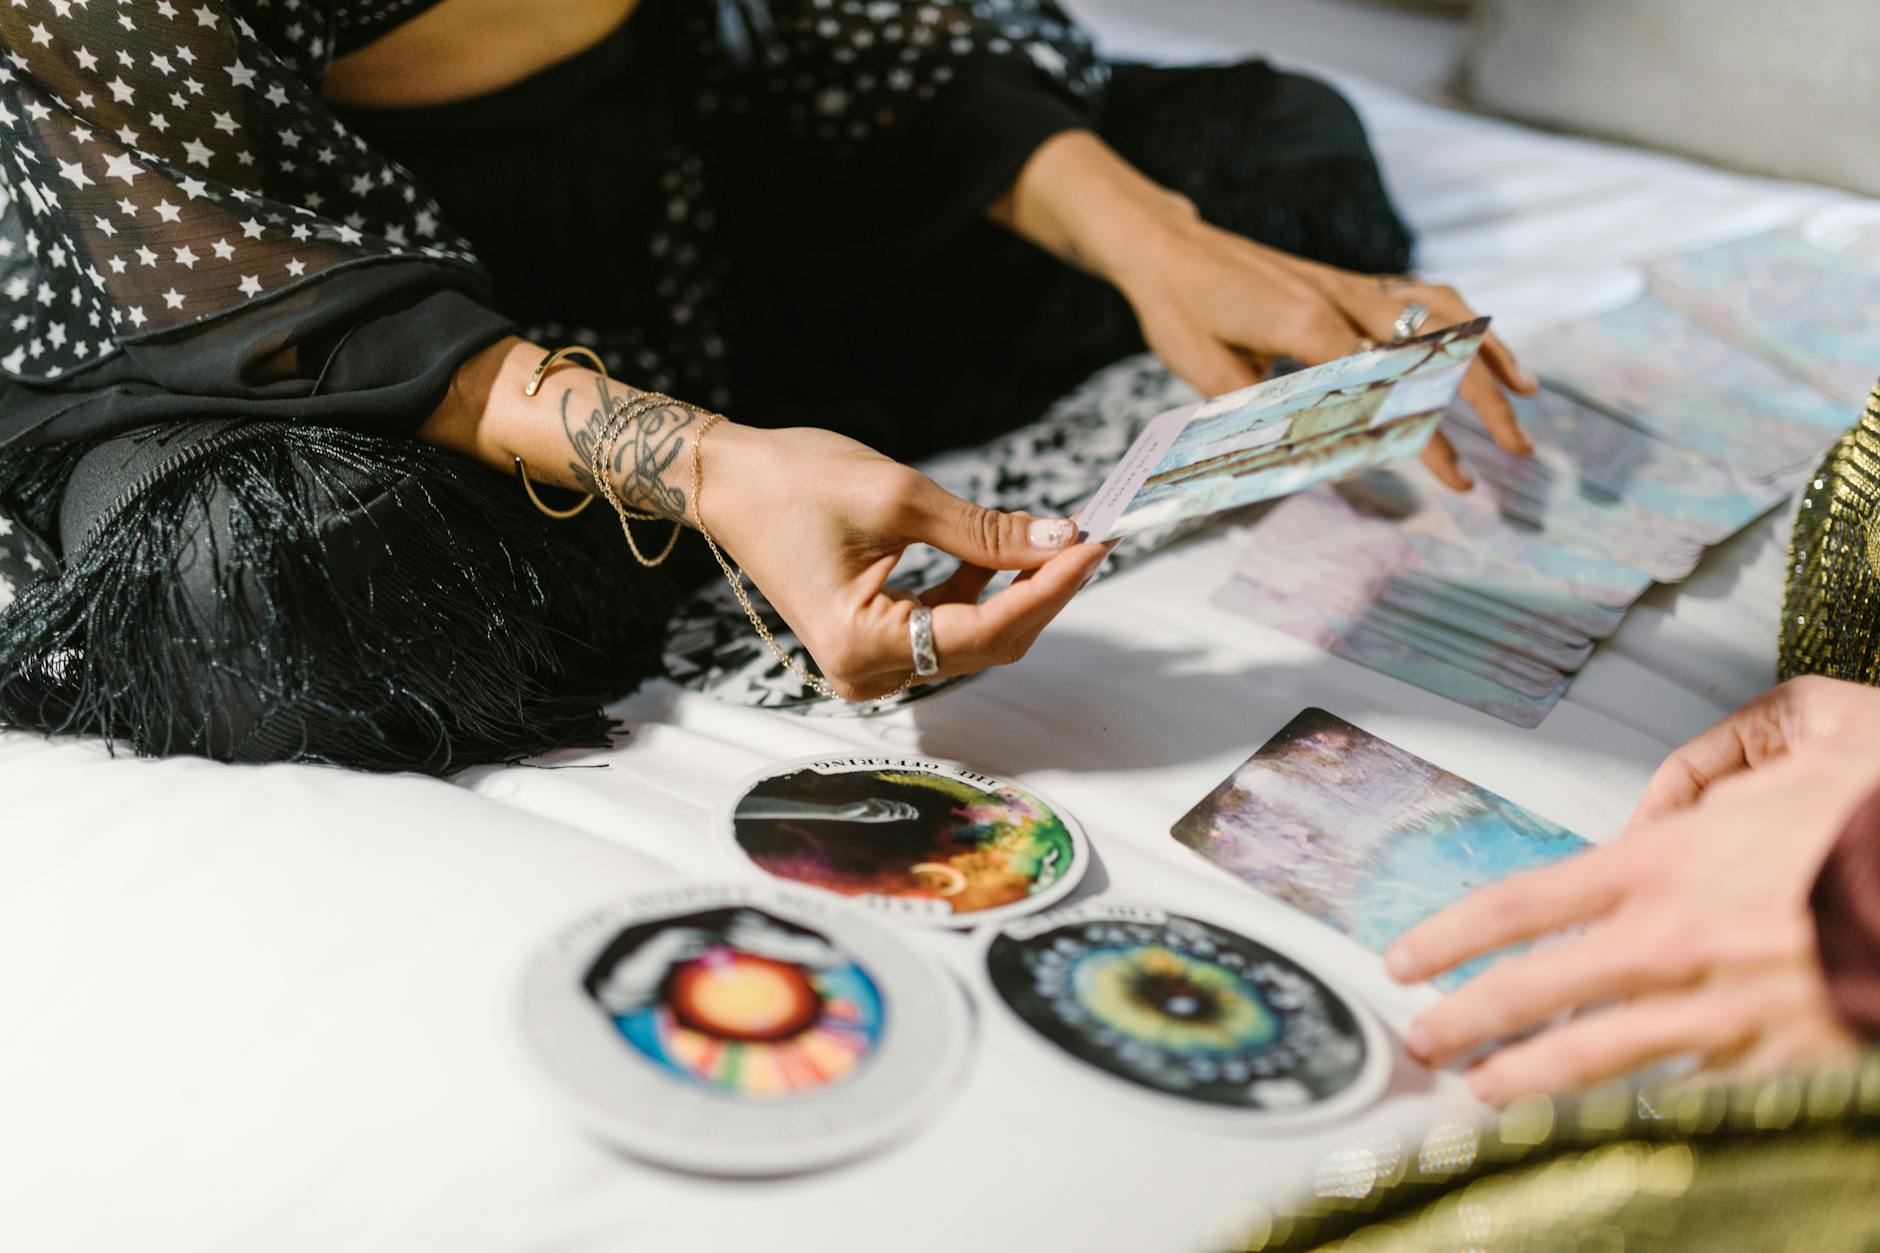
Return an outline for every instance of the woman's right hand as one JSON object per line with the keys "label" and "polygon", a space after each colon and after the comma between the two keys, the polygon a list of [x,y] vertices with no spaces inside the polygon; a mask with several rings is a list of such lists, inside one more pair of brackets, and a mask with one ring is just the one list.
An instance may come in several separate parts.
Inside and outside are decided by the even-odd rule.
{"label": "woman's right hand", "polygon": [[[876,698],[896,690],[913,670],[909,626],[914,603],[886,591],[886,580],[906,547],[924,542],[961,560],[957,572],[919,597],[933,609],[933,630],[942,678],[1017,661],[1095,570],[1107,550],[1101,543],[1077,543],[1074,523],[986,509],[944,491],[935,481],[844,436],[811,428],[765,430],[724,422],[707,433],[702,446],[702,489],[691,510],[797,634],[834,690],[851,701]],[[979,597],[998,570],[1034,571],[981,603]],[[689,476],[680,477],[690,497]]]}

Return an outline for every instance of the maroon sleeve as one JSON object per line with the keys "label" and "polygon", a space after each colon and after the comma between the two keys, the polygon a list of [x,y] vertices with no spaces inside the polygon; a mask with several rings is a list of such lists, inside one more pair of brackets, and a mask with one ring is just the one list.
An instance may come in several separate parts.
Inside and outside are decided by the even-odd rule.
{"label": "maroon sleeve", "polygon": [[1834,1008],[1851,1029],[1870,1039],[1880,1039],[1880,794],[1878,790],[1860,807],[1846,825],[1812,889],[1811,906],[1815,919],[1819,952]]}

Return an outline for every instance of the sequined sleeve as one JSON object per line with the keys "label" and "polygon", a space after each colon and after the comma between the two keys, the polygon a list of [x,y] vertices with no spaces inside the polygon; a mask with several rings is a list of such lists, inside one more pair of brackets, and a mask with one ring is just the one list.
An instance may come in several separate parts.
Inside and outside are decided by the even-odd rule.
{"label": "sequined sleeve", "polygon": [[1811,902],[1817,926],[1818,947],[1832,1002],[1847,1025],[1869,1039],[1880,1041],[1880,792],[1875,792],[1846,825],[1813,888]]}

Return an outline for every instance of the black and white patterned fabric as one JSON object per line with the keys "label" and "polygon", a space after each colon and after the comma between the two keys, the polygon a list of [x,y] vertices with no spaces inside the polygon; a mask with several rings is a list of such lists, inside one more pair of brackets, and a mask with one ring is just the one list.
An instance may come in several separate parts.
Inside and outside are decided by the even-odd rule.
{"label": "black and white patterned fabric", "polygon": [[[1106,367],[1058,402],[1039,420],[985,445],[932,458],[919,467],[952,493],[992,508],[1053,516],[1069,516],[1098,488],[1151,418],[1167,410],[1196,400],[1198,395],[1154,357],[1144,354]],[[885,713],[965,679],[917,687],[884,701],[861,703],[829,701],[808,690],[765,648],[727,587],[718,583],[687,603],[673,619],[664,661],[668,674],[683,687],[727,702],[818,716],[861,716]],[[1207,524],[1205,520],[1143,531],[1125,538],[1100,567],[1097,578],[1107,577]],[[953,570],[954,559],[930,547],[917,546],[906,553],[890,580],[892,586],[915,590],[936,583]],[[752,598],[780,645],[806,667],[815,668],[806,650],[758,593]]]}
{"label": "black and white patterned fabric", "polygon": [[56,560],[50,548],[22,522],[0,510],[0,611],[4,611],[21,589],[36,580],[56,573]]}
{"label": "black and white patterned fabric", "polygon": [[[14,0],[0,8],[0,256],[0,372],[42,384],[83,372],[131,343],[232,314],[252,302],[280,298],[341,267],[400,260],[476,268],[476,257],[415,178],[353,134],[321,101],[318,87],[329,60],[427,7],[416,0],[155,0]],[[965,60],[1018,62],[1052,76],[1075,95],[1096,92],[1105,73],[1086,37],[1045,0],[774,0],[722,0],[714,9],[716,21],[701,22],[697,112],[771,110],[809,138],[853,144],[894,123],[906,102],[933,95]],[[698,241],[683,238],[698,210],[681,166],[674,171],[671,255],[695,255]],[[673,279],[675,304],[699,301],[694,283]]]}

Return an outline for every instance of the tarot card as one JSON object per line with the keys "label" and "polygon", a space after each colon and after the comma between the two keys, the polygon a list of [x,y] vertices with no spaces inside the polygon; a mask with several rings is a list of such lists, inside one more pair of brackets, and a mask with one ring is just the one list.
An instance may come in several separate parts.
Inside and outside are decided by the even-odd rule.
{"label": "tarot card", "polygon": [[1538,727],[1565,691],[1569,681],[1562,675],[1552,689],[1537,697],[1519,689],[1530,686],[1512,677],[1488,657],[1471,655],[1458,648],[1444,649],[1425,639],[1413,639],[1383,623],[1373,611],[1347,615],[1333,614],[1301,597],[1279,592],[1238,573],[1214,595],[1213,603],[1252,621],[1286,633],[1338,656],[1524,728]]}
{"label": "tarot card", "polygon": [[[1309,915],[1380,955],[1401,933],[1487,883],[1558,861],[1589,846],[1581,837],[1318,708],[1303,711],[1172,828],[1174,838],[1261,892]],[[1467,964],[1435,981],[1444,989],[1456,987],[1505,954],[1493,954]]]}
{"label": "tarot card", "polygon": [[[1372,502],[1326,486],[1288,499],[1259,521],[1240,566],[1280,565],[1374,588],[1397,574],[1414,574],[1596,639],[1609,635],[1623,618],[1625,607],[1651,584],[1650,577],[1595,558],[1552,552],[1511,532],[1496,515],[1481,539],[1472,539],[1447,521],[1442,527],[1406,525],[1404,515],[1378,509]],[[1580,585],[1541,567],[1551,563],[1564,572],[1586,572],[1594,581]],[[1508,542],[1505,549],[1488,540],[1487,535]],[[1520,563],[1529,552],[1537,558],[1528,564]],[[1444,490],[1431,479],[1428,485],[1434,492]],[[1492,504],[1478,502],[1492,516]]]}
{"label": "tarot card", "polygon": [[1721,460],[1753,479],[1776,480],[1812,466],[1853,419],[1849,409],[1758,355],[1715,334],[1649,293],[1634,304],[1600,317],[1553,328],[1520,344],[1524,360],[1558,388],[1621,418],[1656,437]]}
{"label": "tarot card", "polygon": [[1533,397],[1511,396],[1517,417],[1536,445],[1532,456],[1515,456],[1497,448],[1473,414],[1458,406],[1445,416],[1445,429],[1478,475],[1496,491],[1506,511],[1544,529],[1601,537],[1618,548],[1606,550],[1619,560],[1644,570],[1649,566],[1627,559],[1634,550],[1662,555],[1684,546],[1702,547],[1722,541],[1776,504],[1791,489],[1788,483],[1752,480],[1724,463],[1655,438],[1606,413],[1549,387]]}
{"label": "tarot card", "polygon": [[1214,515],[1411,455],[1423,446],[1475,357],[1486,333],[1487,319],[1474,322],[1306,369],[1206,402],[1174,409],[1153,420],[1077,516],[1084,531],[1094,539],[1114,539],[1143,530]]}
{"label": "tarot card", "polygon": [[1750,346],[1840,402],[1851,423],[1880,378],[1880,276],[1849,256],[1823,249],[1787,232],[1770,232],[1655,263],[1649,269],[1653,292],[1714,332]]}
{"label": "tarot card", "polygon": [[1265,593],[1265,605],[1237,602],[1242,614],[1275,625],[1308,612],[1342,633],[1357,628],[1371,629],[1531,696],[1544,696],[1560,683],[1564,670],[1577,668],[1590,644],[1582,637],[1582,651],[1571,654],[1571,665],[1562,667],[1534,654],[1566,649],[1534,626],[1537,622],[1505,607],[1498,617],[1485,616],[1429,594],[1412,581],[1388,574],[1378,581],[1349,579],[1340,571],[1315,571],[1264,560],[1258,547],[1245,553],[1234,574],[1241,591],[1251,602],[1257,590]]}
{"label": "tarot card", "polygon": [[954,981],[899,939],[848,908],[763,885],[736,887],[701,885],[648,896],[587,916],[567,928],[540,953],[524,984],[522,1028],[539,1060],[594,1132],[627,1150],[669,1165],[714,1174],[772,1174],[827,1165],[873,1149],[910,1128],[951,1089],[965,1055],[968,1021]]}
{"label": "tarot card", "polygon": [[900,757],[846,756],[807,760],[765,770],[742,786],[720,825],[739,856],[770,876],[841,897],[890,921],[919,926],[975,926],[1047,908],[1072,891],[1087,869],[1091,854],[1080,827],[1064,810],[1016,783],[943,763]]}
{"label": "tarot card", "polygon": [[1266,1133],[1344,1117],[1375,1101],[1388,1081],[1389,1059],[1381,1031],[1369,1014],[1296,959],[1223,925],[1154,908],[1099,902],[1010,923],[983,942],[981,968],[997,1003],[1037,1038],[1104,1081],[1111,1091],[1142,1097],[1164,1111],[1226,1129]]}
{"label": "tarot card", "polygon": [[1532,572],[1536,577],[1564,585],[1592,605],[1622,610],[1638,598],[1655,580],[1648,574],[1596,552],[1552,538],[1537,529],[1505,518],[1488,494],[1457,493],[1446,488],[1422,465],[1410,465],[1357,477],[1331,490],[1372,517],[1389,520],[1425,549],[1437,544],[1449,549],[1484,553]]}

